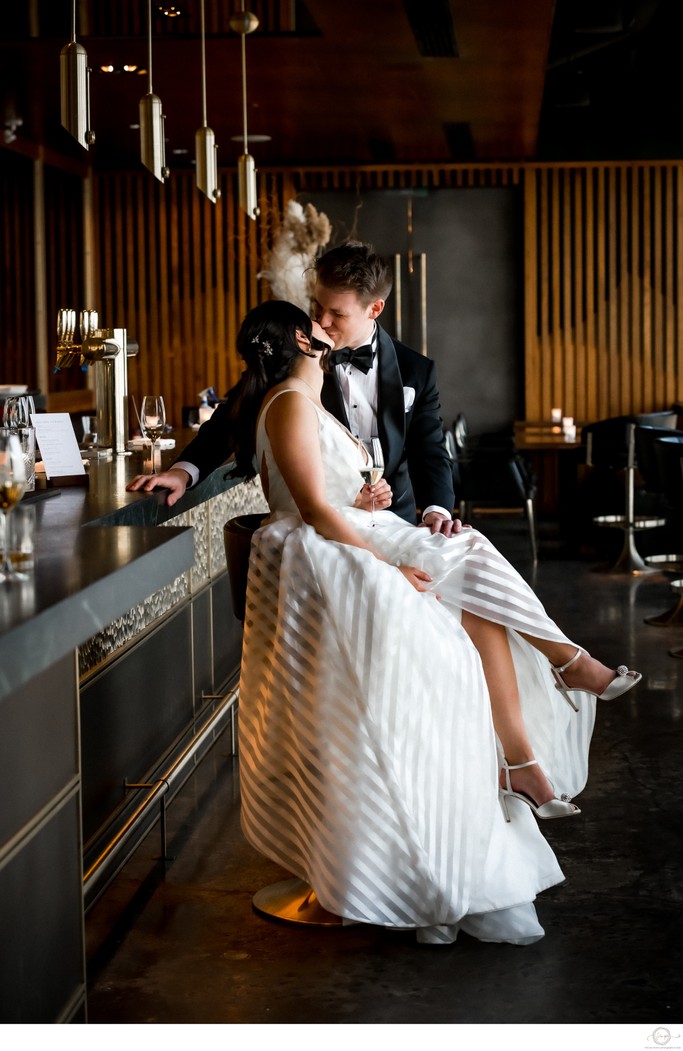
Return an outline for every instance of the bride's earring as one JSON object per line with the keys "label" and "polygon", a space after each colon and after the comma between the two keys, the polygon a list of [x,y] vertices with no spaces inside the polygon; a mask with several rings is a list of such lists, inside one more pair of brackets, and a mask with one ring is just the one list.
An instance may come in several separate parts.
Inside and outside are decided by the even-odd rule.
{"label": "bride's earring", "polygon": [[[296,337],[300,352],[306,356],[311,357],[317,357],[317,353],[311,350],[311,342],[309,338],[303,335],[303,333],[297,333]],[[308,349],[304,349],[301,344],[305,343]]]}

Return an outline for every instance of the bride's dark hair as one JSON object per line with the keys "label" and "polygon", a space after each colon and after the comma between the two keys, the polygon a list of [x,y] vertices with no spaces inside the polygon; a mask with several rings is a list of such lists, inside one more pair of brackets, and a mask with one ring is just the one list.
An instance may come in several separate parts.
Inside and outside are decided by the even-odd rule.
{"label": "bride's dark hair", "polygon": [[247,367],[237,385],[229,392],[226,400],[230,413],[230,430],[235,439],[234,451],[238,473],[251,478],[256,472],[254,464],[256,422],[261,405],[268,390],[287,378],[301,350],[295,337],[298,331],[310,339],[312,332],[312,322],[303,310],[291,303],[272,299],[254,308],[245,316],[237,336],[236,347]]}

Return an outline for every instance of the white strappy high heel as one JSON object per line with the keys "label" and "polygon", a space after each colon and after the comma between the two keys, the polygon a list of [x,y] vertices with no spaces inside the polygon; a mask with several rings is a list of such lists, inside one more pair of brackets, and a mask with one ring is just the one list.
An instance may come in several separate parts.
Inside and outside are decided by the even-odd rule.
{"label": "white strappy high heel", "polygon": [[584,654],[588,655],[586,651],[579,647],[574,655],[562,666],[549,666],[556,681],[555,686],[576,713],[579,709],[569,695],[570,691],[576,691],[588,693],[600,700],[610,701],[616,699],[634,687],[642,678],[642,674],[636,671],[630,670],[624,665],[618,666],[616,676],[600,694],[580,687],[567,685],[562,674]]}
{"label": "white strappy high heel", "polygon": [[512,797],[519,799],[531,808],[538,819],[554,819],[578,815],[582,812],[576,805],[570,802],[570,797],[564,793],[560,798],[554,798],[544,803],[539,805],[527,794],[513,790],[511,784],[510,771],[524,768],[538,764],[536,758],[524,763],[512,765],[503,760],[503,768],[505,772],[506,787],[500,787],[500,799],[506,822],[511,821],[506,799]]}

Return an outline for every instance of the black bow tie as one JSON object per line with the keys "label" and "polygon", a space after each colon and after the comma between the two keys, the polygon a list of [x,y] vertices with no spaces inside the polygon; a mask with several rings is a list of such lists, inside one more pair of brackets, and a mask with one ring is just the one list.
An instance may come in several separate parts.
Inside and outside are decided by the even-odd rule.
{"label": "black bow tie", "polygon": [[330,361],[332,365],[344,364],[349,362],[364,373],[367,374],[373,364],[373,353],[372,344],[368,344],[355,349],[345,348],[335,351],[330,354]]}

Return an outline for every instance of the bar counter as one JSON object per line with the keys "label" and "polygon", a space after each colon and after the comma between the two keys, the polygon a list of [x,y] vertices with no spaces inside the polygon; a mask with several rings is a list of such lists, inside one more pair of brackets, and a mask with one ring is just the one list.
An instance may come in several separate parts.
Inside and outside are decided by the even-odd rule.
{"label": "bar counter", "polygon": [[[130,784],[155,785],[220,703],[221,692],[238,674],[242,629],[232,615],[223,544],[223,523],[232,516],[265,509],[260,484],[234,477],[230,465],[223,466],[188,492],[172,509],[167,507],[164,492],[128,493],[125,486],[133,476],[146,470],[142,452],[89,462],[87,486],[69,486],[28,497],[36,510],[36,566],[29,580],[0,584],[0,889],[0,1022],[86,1021],[87,1015],[83,922],[87,908],[162,815],[150,810],[112,866],[99,863],[139,809],[139,793],[127,789]],[[162,466],[171,464],[184,443],[162,455]],[[99,871],[84,883],[84,872]]]}

